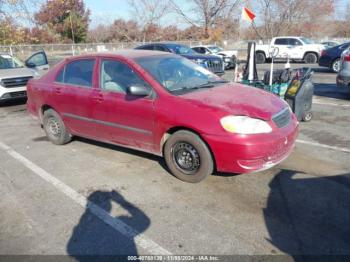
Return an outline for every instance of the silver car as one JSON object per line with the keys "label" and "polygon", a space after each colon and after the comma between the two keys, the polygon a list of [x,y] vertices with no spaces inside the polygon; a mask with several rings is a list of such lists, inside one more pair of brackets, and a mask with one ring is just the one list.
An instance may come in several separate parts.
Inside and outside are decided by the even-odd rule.
{"label": "silver car", "polygon": [[338,86],[349,86],[350,88],[350,48],[349,46],[342,54],[340,60],[340,69],[337,76],[336,81]]}

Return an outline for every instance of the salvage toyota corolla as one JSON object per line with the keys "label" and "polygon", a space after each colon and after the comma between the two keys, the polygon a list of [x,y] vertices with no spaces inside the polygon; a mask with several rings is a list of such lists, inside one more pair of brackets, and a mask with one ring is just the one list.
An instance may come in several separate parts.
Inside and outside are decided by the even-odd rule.
{"label": "salvage toyota corolla", "polygon": [[28,97],[27,107],[30,114],[40,121],[49,139],[55,144],[62,145],[68,143],[75,135],[136,149],[163,156],[170,171],[178,178],[187,182],[199,182],[216,170],[221,172],[244,173],[263,170],[272,167],[286,158],[293,148],[298,132],[298,122],[286,103],[274,95],[258,89],[226,81],[187,59],[173,54],[141,50],[132,50],[113,53],[103,53],[71,57],[58,64],[39,79],[30,80],[27,87]]}

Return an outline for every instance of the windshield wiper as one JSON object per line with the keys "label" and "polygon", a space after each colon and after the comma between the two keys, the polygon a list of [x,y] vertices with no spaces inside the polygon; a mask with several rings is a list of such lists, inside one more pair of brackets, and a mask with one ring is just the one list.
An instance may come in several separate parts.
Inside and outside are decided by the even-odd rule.
{"label": "windshield wiper", "polygon": [[174,92],[183,91],[191,90],[205,88],[211,88],[215,86],[215,84],[227,83],[230,81],[224,80],[218,80],[214,81],[209,81],[206,83],[200,85],[188,87],[189,86],[183,86],[183,87],[171,90],[170,92]]}

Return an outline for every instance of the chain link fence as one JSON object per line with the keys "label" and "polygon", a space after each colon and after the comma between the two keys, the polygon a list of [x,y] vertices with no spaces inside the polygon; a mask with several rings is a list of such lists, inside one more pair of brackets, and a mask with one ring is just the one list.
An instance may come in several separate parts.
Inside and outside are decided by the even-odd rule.
{"label": "chain link fence", "polygon": [[[147,44],[147,42],[118,42],[116,43],[97,43],[75,44],[52,44],[28,45],[0,46],[0,52],[14,55],[20,59],[24,60],[34,53],[38,51],[44,50],[48,57],[50,63],[53,64],[69,56],[76,55],[98,52],[111,52],[124,49],[131,49],[143,44]],[[224,40],[221,42],[214,42],[210,43],[199,41],[176,41],[176,43],[184,44],[192,47],[197,45],[208,44],[218,45],[227,50],[238,50],[238,59],[245,59],[247,52],[247,41],[228,40]],[[335,39],[323,38],[323,39],[314,40],[317,42],[334,41],[342,43],[350,40],[348,39],[339,38]],[[262,43],[261,41],[257,40],[252,40],[258,43]],[[267,40],[262,42],[267,43],[270,41]]]}
{"label": "chain link fence", "polygon": [[[61,60],[68,56],[84,54],[98,52],[111,52],[124,49],[132,49],[138,46],[143,44],[147,44],[147,42],[120,42],[118,43],[97,43],[75,44],[52,44],[30,45],[20,45],[4,46],[0,46],[0,53],[7,53],[15,56],[23,60],[27,58],[32,54],[38,51],[44,50],[46,53],[51,64]],[[223,46],[226,49],[232,49],[239,50],[243,52],[246,48],[246,42],[248,41],[242,42],[244,41],[239,42],[232,40],[226,40],[221,43],[217,43],[215,42],[210,44]],[[207,44],[209,43],[198,41],[176,41],[176,43],[184,44],[192,47],[203,44]]]}

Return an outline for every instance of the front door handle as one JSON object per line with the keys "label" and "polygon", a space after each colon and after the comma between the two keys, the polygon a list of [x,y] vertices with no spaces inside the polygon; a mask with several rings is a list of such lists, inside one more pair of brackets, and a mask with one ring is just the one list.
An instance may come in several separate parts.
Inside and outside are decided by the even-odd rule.
{"label": "front door handle", "polygon": [[98,96],[94,96],[93,99],[94,100],[98,102],[102,102],[104,100],[102,95],[96,95]]}
{"label": "front door handle", "polygon": [[59,88],[55,88],[55,93],[57,94],[61,94],[61,89]]}

